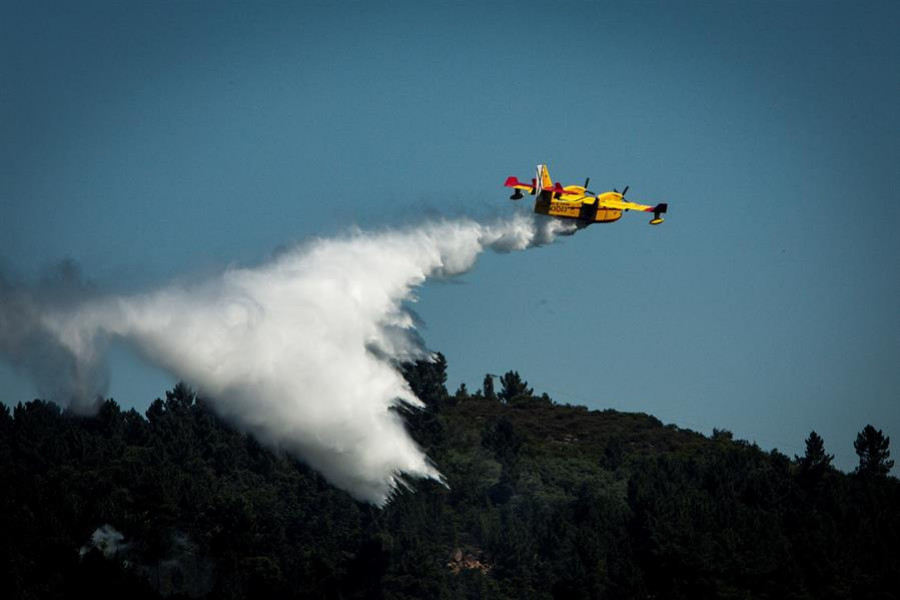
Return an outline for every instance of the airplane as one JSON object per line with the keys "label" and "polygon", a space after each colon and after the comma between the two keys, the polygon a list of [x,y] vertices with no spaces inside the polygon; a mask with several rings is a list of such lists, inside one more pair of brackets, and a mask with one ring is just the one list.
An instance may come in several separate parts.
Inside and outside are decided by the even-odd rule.
{"label": "airplane", "polygon": [[[632,211],[652,212],[654,216],[649,222],[650,225],[658,225],[664,221],[662,214],[667,212],[667,202],[652,206],[626,201],[625,195],[629,189],[627,185],[621,193],[615,190],[596,194],[588,189],[590,178],[586,180],[583,186],[574,185],[562,186],[559,182],[553,183],[546,165],[540,163],[537,167],[537,176],[528,183],[522,182],[512,176],[507,179],[504,185],[516,189],[510,200],[518,200],[524,197],[522,191],[537,196],[533,212],[568,219],[576,219],[578,228],[582,228],[594,223],[606,223],[620,220],[623,212]],[[542,182],[537,188],[538,181]]]}

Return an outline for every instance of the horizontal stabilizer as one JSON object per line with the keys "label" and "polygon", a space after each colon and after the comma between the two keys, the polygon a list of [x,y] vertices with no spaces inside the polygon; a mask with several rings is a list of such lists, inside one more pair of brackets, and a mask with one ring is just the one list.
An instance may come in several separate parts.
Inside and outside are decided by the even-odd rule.
{"label": "horizontal stabilizer", "polygon": [[511,176],[507,178],[507,179],[504,185],[507,187],[510,187],[518,189],[533,190],[534,186],[534,182],[532,179],[532,183],[527,183],[519,181],[517,177]]}

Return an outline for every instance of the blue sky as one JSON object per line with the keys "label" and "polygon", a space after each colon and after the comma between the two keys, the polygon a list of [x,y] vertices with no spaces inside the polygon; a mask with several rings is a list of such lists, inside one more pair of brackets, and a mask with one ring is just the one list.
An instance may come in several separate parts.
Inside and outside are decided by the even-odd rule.
{"label": "blue sky", "polygon": [[[590,175],[593,189],[631,186],[630,200],[671,205],[665,225],[650,228],[641,214],[589,229],[552,246],[517,254],[485,256],[474,271],[452,283],[428,283],[416,305],[427,344],[449,358],[451,392],[462,380],[474,389],[486,373],[516,369],[537,389],[561,401],[651,413],[668,422],[706,432],[716,427],[789,454],[800,453],[809,430],[818,430],[841,468],[854,467],[853,438],[869,422],[900,441],[900,134],[900,3],[787,2],[438,3],[0,2],[0,270],[19,280],[34,280],[61,259],[72,259],[100,289],[127,291],[264,260],[282,245],[355,227],[383,227],[437,215],[502,216],[513,210],[502,184],[508,175],[529,178],[537,162],[548,162],[554,179],[577,184]],[[126,406],[147,407],[172,381],[121,348],[112,354],[110,395]],[[11,404],[35,394],[28,380],[0,364],[0,384]]]}

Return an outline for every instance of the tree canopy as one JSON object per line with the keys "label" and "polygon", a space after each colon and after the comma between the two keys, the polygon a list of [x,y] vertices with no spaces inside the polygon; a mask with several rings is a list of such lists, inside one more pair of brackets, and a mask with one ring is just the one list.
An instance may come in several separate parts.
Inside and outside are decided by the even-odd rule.
{"label": "tree canopy", "polygon": [[410,431],[445,475],[447,486],[431,481],[410,481],[383,510],[359,503],[288,454],[261,446],[254,438],[235,430],[211,412],[209,402],[181,383],[151,404],[144,416],[107,399],[94,417],[77,416],[40,399],[0,410],[0,570],[9,599],[84,595],[138,598],[676,598],[900,598],[900,484],[888,474],[888,438],[867,426],[854,444],[861,456],[860,475],[847,475],[831,467],[820,436],[811,431],[805,455],[792,460],[775,450],[767,452],[720,429],[711,437],[662,423],[652,416],[536,401],[523,379],[513,370],[502,379],[505,403],[461,388],[451,397],[446,391],[446,361],[440,356],[405,367],[406,378],[427,407],[404,413]]}
{"label": "tree canopy", "polygon": [[805,442],[806,450],[804,457],[795,457],[802,472],[819,475],[829,468],[834,457],[825,452],[824,441],[813,429]]}
{"label": "tree canopy", "polygon": [[533,390],[527,386],[527,382],[522,379],[517,371],[509,371],[500,378],[502,388],[498,395],[500,399],[506,402],[513,402],[527,400],[533,398]]}
{"label": "tree canopy", "polygon": [[879,477],[887,475],[894,465],[894,461],[889,459],[890,454],[889,447],[890,438],[884,436],[881,430],[876,430],[872,425],[867,425],[858,435],[853,445],[860,460],[857,470],[858,474]]}

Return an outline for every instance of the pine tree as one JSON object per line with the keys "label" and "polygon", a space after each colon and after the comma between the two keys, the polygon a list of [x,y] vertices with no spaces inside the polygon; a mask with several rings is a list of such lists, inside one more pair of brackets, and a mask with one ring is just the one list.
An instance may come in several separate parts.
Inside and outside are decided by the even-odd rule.
{"label": "pine tree", "polygon": [[867,425],[857,436],[854,446],[856,452],[860,458],[857,474],[882,477],[889,473],[894,464],[894,460],[888,460],[891,453],[888,449],[890,438],[884,436],[881,430],[877,430],[871,425]]}
{"label": "pine tree", "polygon": [[447,377],[446,371],[447,367],[447,361],[443,354],[438,352],[429,359],[423,360],[418,360],[413,363],[407,363],[403,365],[403,374],[415,395],[427,405],[437,408],[447,398],[447,391],[445,385]]}
{"label": "pine tree", "polygon": [[490,374],[486,374],[483,383],[483,394],[486,399],[492,400],[497,398],[494,388],[494,384],[493,380],[494,376]]}
{"label": "pine tree", "polygon": [[527,387],[527,381],[523,381],[517,371],[509,371],[500,378],[502,387],[499,396],[501,400],[508,402],[518,399],[530,399],[533,394],[533,390]]}
{"label": "pine tree", "polygon": [[803,473],[821,473],[829,468],[834,456],[825,453],[824,442],[822,438],[813,429],[806,440],[806,454],[802,457],[795,456]]}

